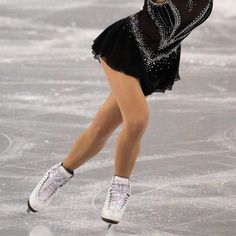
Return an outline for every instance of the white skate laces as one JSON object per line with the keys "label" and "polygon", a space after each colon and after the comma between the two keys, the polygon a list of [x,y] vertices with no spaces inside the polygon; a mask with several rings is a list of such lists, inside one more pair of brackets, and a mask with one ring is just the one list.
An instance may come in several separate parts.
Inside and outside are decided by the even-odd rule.
{"label": "white skate laces", "polygon": [[31,194],[28,200],[28,211],[30,210],[34,212],[36,212],[43,209],[50,204],[55,195],[55,194],[59,187],[61,187],[67,183],[74,175],[74,172],[73,174],[68,172],[62,165],[62,163],[58,163],[49,169],[40,181]]}
{"label": "white skate laces", "polygon": [[57,166],[56,168],[50,170],[45,177],[37,189],[38,197],[39,197],[41,201],[45,202],[50,200],[55,192],[57,191],[59,187],[63,186],[65,184],[69,181],[69,178],[62,175],[63,174],[59,171],[58,170]]}
{"label": "white skate laces", "polygon": [[126,209],[127,204],[129,197],[130,199],[131,190],[130,179],[118,176],[113,176],[108,190],[106,200],[104,206],[102,210],[102,219],[107,222],[117,224],[121,219]]}
{"label": "white skate laces", "polygon": [[109,190],[110,192],[108,206],[109,207],[112,209],[122,209],[124,206],[126,202],[130,196],[129,192],[129,188],[130,188],[129,184],[124,184],[115,180],[113,181],[112,182]]}

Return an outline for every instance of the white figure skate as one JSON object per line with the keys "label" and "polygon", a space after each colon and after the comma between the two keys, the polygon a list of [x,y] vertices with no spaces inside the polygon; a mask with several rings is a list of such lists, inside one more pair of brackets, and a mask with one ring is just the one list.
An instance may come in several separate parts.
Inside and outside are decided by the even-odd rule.
{"label": "white figure skate", "polygon": [[131,188],[130,179],[128,178],[120,177],[116,175],[112,177],[110,184],[110,186],[107,192],[107,195],[105,203],[103,207],[101,216],[104,221],[108,223],[114,224],[118,224],[122,217],[126,209],[128,200],[130,198],[131,192]]}
{"label": "white figure skate", "polygon": [[35,212],[37,212],[46,208],[52,201],[55,196],[55,194],[59,187],[61,187],[67,183],[74,175],[74,171],[73,174],[69,173],[62,165],[62,162],[59,163],[51,167],[42,178],[38,184],[32,192],[28,200],[27,205],[28,203],[28,208],[27,212],[29,213],[30,211]]}

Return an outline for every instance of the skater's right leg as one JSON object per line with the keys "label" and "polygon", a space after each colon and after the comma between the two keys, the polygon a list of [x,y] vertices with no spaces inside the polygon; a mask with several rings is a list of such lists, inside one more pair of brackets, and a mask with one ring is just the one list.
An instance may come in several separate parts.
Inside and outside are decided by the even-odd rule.
{"label": "skater's right leg", "polygon": [[65,160],[62,162],[58,163],[50,168],[41,179],[30,195],[28,201],[28,213],[31,209],[31,211],[36,212],[44,209],[50,204],[53,199],[58,188],[66,184],[74,175],[74,169],[81,165],[101,150],[105,144],[107,139],[122,121],[122,117],[118,106],[111,92],[108,97],[104,103],[101,108],[97,113],[91,125],[88,129],[84,131],[75,143],[72,149]]}
{"label": "skater's right leg", "polygon": [[110,67],[103,58],[100,58],[103,69],[113,94],[121,111],[123,120],[123,126],[117,140],[116,147],[114,169],[114,175],[111,180],[110,185],[107,191],[107,195],[105,203],[103,207],[101,216],[104,221],[109,223],[116,224],[120,221],[126,209],[127,204],[131,195],[131,189],[130,176],[138,155],[140,148],[141,139],[148,125],[149,114],[148,105],[140,84],[139,79],[116,70]]}
{"label": "skater's right leg", "polygon": [[69,170],[74,170],[90,159],[92,157],[98,153],[105,145],[107,140],[113,132],[122,122],[122,116],[118,105],[111,91],[106,100],[97,113],[91,124],[79,137],[75,142],[72,148],[63,162],[64,167]]}

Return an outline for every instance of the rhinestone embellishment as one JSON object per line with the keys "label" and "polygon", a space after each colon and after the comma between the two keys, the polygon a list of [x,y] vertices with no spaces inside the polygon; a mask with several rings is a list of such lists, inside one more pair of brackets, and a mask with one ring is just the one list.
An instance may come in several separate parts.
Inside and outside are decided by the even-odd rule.
{"label": "rhinestone embellishment", "polygon": [[[164,58],[168,58],[172,54],[178,52],[181,45],[181,41],[190,34],[191,30],[194,29],[197,24],[202,21],[210,8],[213,0],[209,0],[205,7],[202,10],[190,23],[176,34],[176,31],[180,28],[182,21],[180,12],[171,0],[167,0],[163,3],[159,4],[151,0],[146,0],[147,11],[151,19],[156,25],[160,35],[160,39],[158,43],[158,50],[154,51],[148,44],[143,37],[142,32],[140,28],[138,15],[136,12],[128,17],[128,21],[130,25],[130,29],[136,41],[138,47],[143,57],[144,62],[147,68],[154,64],[157,61],[159,61]],[[194,4],[193,0],[188,0],[187,5],[189,7],[189,11],[193,10]]]}

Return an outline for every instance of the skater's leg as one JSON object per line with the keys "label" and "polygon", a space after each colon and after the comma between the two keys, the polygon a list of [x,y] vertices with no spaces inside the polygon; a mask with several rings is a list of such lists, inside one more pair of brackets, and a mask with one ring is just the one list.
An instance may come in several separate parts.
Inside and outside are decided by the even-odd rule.
{"label": "skater's leg", "polygon": [[146,99],[143,93],[141,88],[140,83],[136,78],[114,70],[106,64],[104,60],[100,57],[102,66],[109,84],[119,107],[123,118],[123,127],[117,139],[116,145],[115,162],[114,169],[115,175],[122,177],[130,177],[133,168],[138,154],[140,149],[140,145],[141,139],[147,126],[149,117],[149,113],[147,104]]}
{"label": "skater's leg", "polygon": [[[100,109],[97,113],[89,128],[86,129],[75,142],[72,149],[68,155],[65,159],[63,164],[64,168],[61,166],[62,162],[58,163],[50,168],[41,179],[30,195],[27,202],[29,211],[35,212],[40,211],[48,207],[52,201],[58,188],[66,184],[74,175],[73,170],[85,162],[101,150],[105,143],[108,138],[119,124],[122,123],[122,118],[120,110],[112,93],[110,93],[108,97]],[[67,169],[68,171],[64,170]]]}
{"label": "skater's leg", "polygon": [[73,170],[79,167],[89,159],[98,153],[104,146],[107,140],[112,133],[122,122],[122,118],[120,110],[114,97],[111,91],[109,95],[99,110],[96,114],[90,126],[85,130],[83,132],[78,138],[75,142],[72,148],[63,162],[63,165],[66,169]]}

